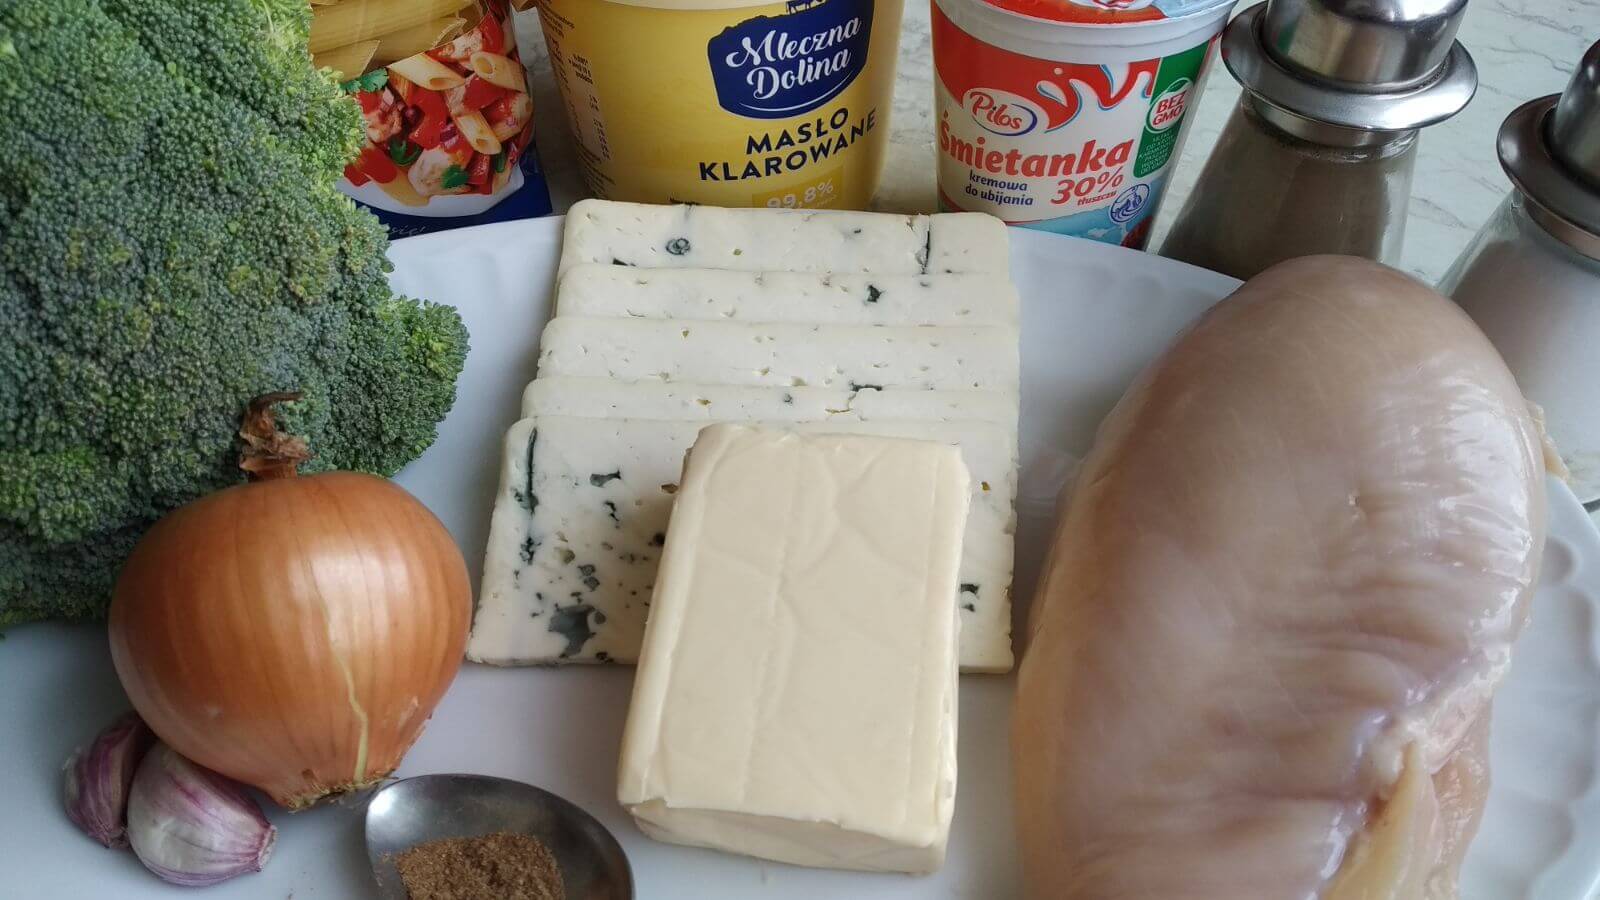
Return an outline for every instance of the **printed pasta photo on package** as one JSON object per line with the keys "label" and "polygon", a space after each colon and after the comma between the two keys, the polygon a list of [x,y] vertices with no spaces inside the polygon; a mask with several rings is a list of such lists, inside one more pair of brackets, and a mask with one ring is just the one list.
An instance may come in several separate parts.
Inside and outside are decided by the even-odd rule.
{"label": "printed pasta photo on package", "polygon": [[464,226],[549,215],[552,206],[533,140],[533,107],[507,0],[314,0],[310,47],[316,64],[333,70],[362,109],[366,135],[359,154],[345,169],[339,188],[385,223],[395,238]]}

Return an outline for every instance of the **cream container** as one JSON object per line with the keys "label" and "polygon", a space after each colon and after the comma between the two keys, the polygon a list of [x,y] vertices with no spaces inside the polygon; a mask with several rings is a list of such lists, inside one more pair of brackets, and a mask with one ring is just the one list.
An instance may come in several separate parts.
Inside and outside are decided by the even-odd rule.
{"label": "cream container", "polygon": [[876,190],[884,161],[903,0],[538,0],[541,21],[587,184],[597,197],[649,203],[695,203],[734,207],[864,209]]}
{"label": "cream container", "polygon": [[1184,136],[1183,124],[1199,90],[1233,0],[932,0],[939,195],[942,209],[987,212],[1010,223],[1142,249]]}

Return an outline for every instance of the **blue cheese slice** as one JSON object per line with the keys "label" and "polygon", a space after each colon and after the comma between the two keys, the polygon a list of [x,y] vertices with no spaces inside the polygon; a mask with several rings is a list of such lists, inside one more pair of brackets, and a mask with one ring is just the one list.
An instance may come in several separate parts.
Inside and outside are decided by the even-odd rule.
{"label": "blue cheese slice", "polygon": [[[636,661],[684,453],[707,422],[585,418],[547,415],[518,422],[507,435],[501,482],[493,512],[478,605],[467,653],[475,661],[507,665]],[[804,433],[844,433],[931,440],[958,446],[972,476],[972,500],[963,543],[957,603],[962,615],[961,662],[965,671],[1004,672],[1012,665],[1010,588],[1013,560],[1016,439],[1011,427],[979,422],[868,421],[776,423]]]}
{"label": "blue cheese slice", "polygon": [[968,478],[957,452],[936,443],[713,426],[701,432],[685,467],[622,742],[617,796],[648,836],[808,866],[928,873],[943,863],[956,792],[957,687],[955,592]]}
{"label": "blue cheese slice", "polygon": [[985,214],[962,213],[931,216],[929,253],[924,270],[924,274],[945,274],[979,272],[995,276],[1009,277],[1009,235],[1001,220]]}
{"label": "blue cheese slice", "polygon": [[999,220],[983,214],[961,213],[926,216],[858,212],[720,208],[685,205],[649,205],[589,199],[573,205],[566,218],[560,272],[584,263],[655,268],[684,268],[810,272],[857,272],[916,275],[937,272],[972,272],[1005,275],[1009,270],[1006,228]]}
{"label": "blue cheese slice", "polygon": [[1017,325],[1019,297],[1013,285],[987,274],[895,275],[731,271],[696,269],[650,269],[581,263],[561,278],[557,300],[559,315],[568,316],[868,325]]}
{"label": "blue cheese slice", "polygon": [[1012,328],[765,324],[703,321],[685,322],[624,318],[591,318],[558,316],[542,332],[539,376],[605,377],[629,381],[649,380],[791,387],[817,386],[839,389],[890,388],[1017,391],[1019,378],[1018,333]]}
{"label": "blue cheese slice", "polygon": [[736,422],[747,421],[792,422],[896,420],[986,422],[1015,427],[1017,416],[1017,394],[998,391],[906,391],[858,390],[805,387],[772,387],[651,381],[621,381],[605,378],[551,376],[530,382],[523,395],[522,416],[528,418],[545,415]]}

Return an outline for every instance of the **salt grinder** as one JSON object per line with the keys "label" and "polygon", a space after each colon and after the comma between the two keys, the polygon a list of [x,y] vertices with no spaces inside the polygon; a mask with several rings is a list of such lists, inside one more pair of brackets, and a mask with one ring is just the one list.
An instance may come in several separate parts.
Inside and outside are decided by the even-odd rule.
{"label": "salt grinder", "polygon": [[1547,429],[1571,474],[1570,485],[1586,504],[1600,499],[1600,279],[1600,46],[1599,42],[1586,52],[1565,91],[1524,104],[1509,115],[1500,129],[1497,146],[1502,165],[1514,188],[1446,275],[1439,289],[1455,298],[1480,325],[1506,359],[1525,394],[1544,409]]}

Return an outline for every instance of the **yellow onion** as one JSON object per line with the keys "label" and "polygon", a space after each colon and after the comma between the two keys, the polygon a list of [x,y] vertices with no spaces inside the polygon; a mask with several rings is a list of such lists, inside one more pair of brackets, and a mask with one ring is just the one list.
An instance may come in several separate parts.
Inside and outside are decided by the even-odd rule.
{"label": "yellow onion", "polygon": [[470,618],[470,589],[465,564],[451,537],[435,516],[405,490],[382,478],[343,471],[296,477],[295,465],[309,456],[304,444],[275,430],[270,405],[297,395],[271,395],[254,402],[245,426],[245,467],[256,480],[203,497],[163,517],[140,542],[121,571],[110,610],[110,640],[115,667],[137,711],[166,744],[200,765],[259,789],[287,808],[301,808],[327,795],[369,786],[395,770],[460,668]]}

